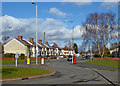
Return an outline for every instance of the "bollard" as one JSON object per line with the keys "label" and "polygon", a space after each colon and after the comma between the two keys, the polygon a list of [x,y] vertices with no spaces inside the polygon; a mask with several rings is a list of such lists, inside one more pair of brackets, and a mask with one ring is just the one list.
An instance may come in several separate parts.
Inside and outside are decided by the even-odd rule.
{"label": "bollard", "polygon": [[74,57],[74,64],[76,64],[76,57]]}
{"label": "bollard", "polygon": [[44,58],[41,59],[41,64],[44,64]]}
{"label": "bollard", "polygon": [[27,64],[30,64],[30,58],[27,58]]}

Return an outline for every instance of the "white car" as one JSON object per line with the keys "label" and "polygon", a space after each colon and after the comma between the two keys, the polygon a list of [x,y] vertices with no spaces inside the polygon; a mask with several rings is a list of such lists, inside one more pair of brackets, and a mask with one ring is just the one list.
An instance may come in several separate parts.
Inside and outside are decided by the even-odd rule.
{"label": "white car", "polygon": [[62,54],[61,56],[60,54],[59,58],[63,58]]}

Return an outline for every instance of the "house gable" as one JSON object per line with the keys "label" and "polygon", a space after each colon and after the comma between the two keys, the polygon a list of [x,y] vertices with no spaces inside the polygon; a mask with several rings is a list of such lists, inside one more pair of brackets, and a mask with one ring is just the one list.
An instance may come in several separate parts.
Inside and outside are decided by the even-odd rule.
{"label": "house gable", "polygon": [[[19,41],[15,38],[13,39],[4,45],[4,47],[8,45],[12,42],[15,41],[19,43],[21,44],[19,45],[26,46],[24,44]],[[13,45],[14,45],[14,44],[13,43]]]}

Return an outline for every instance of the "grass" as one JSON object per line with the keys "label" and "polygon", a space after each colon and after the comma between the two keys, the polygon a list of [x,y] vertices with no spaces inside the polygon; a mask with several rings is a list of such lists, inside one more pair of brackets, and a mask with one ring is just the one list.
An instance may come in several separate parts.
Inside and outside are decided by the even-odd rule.
{"label": "grass", "polygon": [[21,67],[15,67],[3,66],[2,69],[2,79],[6,79],[17,78],[26,77],[30,76],[28,77],[33,76],[35,76],[40,75],[49,74],[53,72],[52,70],[41,69],[39,68],[35,68]]}
{"label": "grass", "polygon": [[[0,63],[5,64],[15,63],[16,60],[0,60]],[[17,59],[18,63],[27,62],[27,60],[18,60]],[[30,61],[34,61],[36,60],[32,60]]]}
{"label": "grass", "polygon": [[119,63],[120,61],[110,60],[95,60],[91,61],[87,61],[86,63],[93,64],[106,66],[115,67],[120,67]]}

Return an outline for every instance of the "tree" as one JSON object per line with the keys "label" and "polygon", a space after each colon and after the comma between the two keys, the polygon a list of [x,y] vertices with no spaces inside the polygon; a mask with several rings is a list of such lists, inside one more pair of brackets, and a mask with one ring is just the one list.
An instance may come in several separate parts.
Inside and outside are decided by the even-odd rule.
{"label": "tree", "polygon": [[8,36],[4,36],[2,37],[3,45],[7,42],[10,37]]}
{"label": "tree", "polygon": [[76,43],[75,42],[73,48],[76,54],[78,53],[78,47]]}
{"label": "tree", "polygon": [[114,34],[118,33],[117,32],[117,24],[115,22],[115,14],[110,12],[108,13],[102,13],[100,14],[96,13],[92,13],[87,16],[89,17],[87,17],[85,22],[83,22],[83,26],[85,30],[85,32],[82,36],[84,40],[83,43],[84,44],[88,45],[90,44],[90,40],[92,40],[92,49],[94,49],[94,51],[98,51],[100,56],[103,57],[104,55],[107,44],[114,40],[118,38],[118,36]]}

